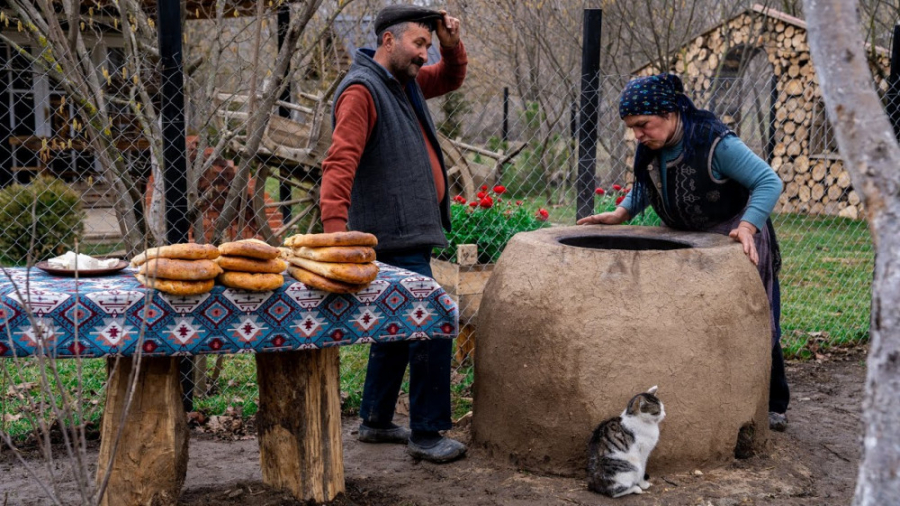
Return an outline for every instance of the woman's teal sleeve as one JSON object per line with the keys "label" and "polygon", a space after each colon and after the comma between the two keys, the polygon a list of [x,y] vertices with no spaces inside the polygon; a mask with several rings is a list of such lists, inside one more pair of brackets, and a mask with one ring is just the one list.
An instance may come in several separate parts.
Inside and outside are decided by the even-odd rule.
{"label": "woman's teal sleeve", "polygon": [[783,188],[783,183],[775,171],[736,136],[728,136],[720,141],[716,147],[713,156],[713,176],[718,179],[732,179],[748,189],[751,193],[749,203],[742,220],[751,223],[758,229],[762,229],[777,203]]}

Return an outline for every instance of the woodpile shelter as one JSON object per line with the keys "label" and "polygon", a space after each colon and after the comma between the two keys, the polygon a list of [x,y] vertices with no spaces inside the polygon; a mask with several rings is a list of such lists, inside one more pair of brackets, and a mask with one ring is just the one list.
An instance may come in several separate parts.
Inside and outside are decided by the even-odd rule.
{"label": "woodpile shelter", "polygon": [[[802,20],[760,5],[756,5],[699,35],[677,51],[668,70],[682,77],[688,94],[698,107],[713,111],[740,136],[742,140],[775,169],[786,185],[775,212],[839,216],[855,219],[864,216],[860,195],[852,188],[850,178],[838,153],[833,130],[826,116],[826,110],[811,58],[806,23]],[[890,54],[882,48],[873,47],[867,52],[876,85],[882,94],[887,91]],[[637,70],[636,75],[651,75],[661,70],[649,64]]]}

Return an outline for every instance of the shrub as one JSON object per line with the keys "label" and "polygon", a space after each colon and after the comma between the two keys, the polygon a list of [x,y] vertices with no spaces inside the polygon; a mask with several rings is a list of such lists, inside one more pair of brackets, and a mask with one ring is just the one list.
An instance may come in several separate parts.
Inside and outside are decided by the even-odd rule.
{"label": "shrub", "polygon": [[479,263],[491,263],[497,260],[508,242],[516,233],[534,230],[548,226],[549,213],[544,209],[534,210],[520,201],[503,197],[507,194],[505,187],[499,185],[491,189],[484,185],[477,199],[470,202],[460,196],[455,197],[451,207],[452,231],[447,234],[449,247],[435,250],[434,255],[438,258],[455,262],[457,246],[463,244],[474,244],[478,245]]}
{"label": "shrub", "polygon": [[[34,249],[30,260],[37,261],[61,254],[70,249],[74,249],[74,242],[83,235],[84,218],[79,195],[73,191],[62,181],[48,177],[39,177],[26,185],[14,184],[0,191],[0,221],[3,225],[0,229],[0,255],[17,264],[27,262],[33,234]],[[33,222],[33,210],[37,220],[36,226]]]}

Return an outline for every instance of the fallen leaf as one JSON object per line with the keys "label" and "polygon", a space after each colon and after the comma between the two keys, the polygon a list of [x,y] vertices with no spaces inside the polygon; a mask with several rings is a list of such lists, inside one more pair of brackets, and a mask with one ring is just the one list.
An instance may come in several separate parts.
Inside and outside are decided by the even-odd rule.
{"label": "fallen leaf", "polygon": [[456,427],[461,429],[467,427],[471,424],[473,416],[473,412],[469,411],[458,419],[455,423]]}
{"label": "fallen leaf", "polygon": [[23,392],[25,392],[36,389],[40,384],[37,382],[25,382],[23,383],[13,384],[8,387],[6,394],[7,397],[21,397]]}
{"label": "fallen leaf", "polygon": [[401,393],[398,398],[395,408],[395,413],[400,415],[409,416],[409,395],[406,393]]}

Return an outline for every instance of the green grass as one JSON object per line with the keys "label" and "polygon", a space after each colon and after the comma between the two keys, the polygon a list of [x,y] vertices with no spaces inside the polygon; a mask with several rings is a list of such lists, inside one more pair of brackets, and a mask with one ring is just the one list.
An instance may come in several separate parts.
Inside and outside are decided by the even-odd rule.
{"label": "green grass", "polygon": [[780,277],[782,288],[782,315],[783,345],[788,356],[808,357],[817,347],[865,341],[868,337],[871,299],[871,287],[874,265],[874,250],[866,223],[833,217],[804,217],[796,215],[777,215],[774,221],[783,256],[783,265]]}
{"label": "green grass", "polygon": [[[82,369],[82,397],[83,421],[99,423],[105,401],[106,359],[71,359],[55,361],[63,387],[53,379],[51,370],[47,370],[49,387],[42,387],[40,368],[36,359],[30,357],[16,360],[0,360],[2,379],[0,383],[0,432],[10,434],[14,440],[21,441],[39,425],[36,406],[52,401],[61,407],[62,391],[70,400],[77,398],[78,382],[77,368],[80,361]],[[221,415],[230,407],[238,409],[244,416],[253,416],[258,410],[258,390],[255,361],[251,354],[223,356],[221,375],[211,396],[195,392],[194,409],[209,415]],[[340,386],[343,398],[342,409],[344,414],[353,415],[359,413],[369,351],[369,346],[349,346],[340,348],[341,364]],[[456,419],[471,410],[471,387],[473,380],[473,367],[469,365],[457,369],[458,375],[452,386],[452,399],[453,415]],[[212,374],[216,357],[206,356],[208,376]],[[55,418],[49,409],[45,409],[44,421],[50,423]],[[408,392],[408,381],[404,381],[401,391]],[[19,396],[12,384],[20,386]]]}
{"label": "green grass", "polygon": [[[51,402],[61,410],[63,393],[70,402],[74,414],[75,401],[79,388],[78,373],[79,361],[82,369],[81,374],[82,408],[83,422],[98,422],[102,412],[102,392],[105,392],[106,359],[60,360],[55,362],[56,374],[54,374],[52,365],[43,367],[46,378],[42,378],[42,368],[35,357],[17,359],[0,359],[0,431],[10,434],[19,439],[35,430],[39,425],[40,421],[38,416],[41,411],[45,412],[44,421],[50,424],[55,418],[52,413]],[[75,425],[76,419],[71,419],[69,425]],[[58,374],[60,381],[55,380]]]}
{"label": "green grass", "polygon": [[[239,408],[244,416],[253,416],[258,410],[258,386],[256,382],[256,366],[254,356],[245,354],[223,356],[221,373],[211,396],[206,396],[199,392],[195,393],[194,400],[194,410],[213,415],[219,415],[225,412],[228,407]],[[207,379],[211,376],[217,357],[207,356]]]}

